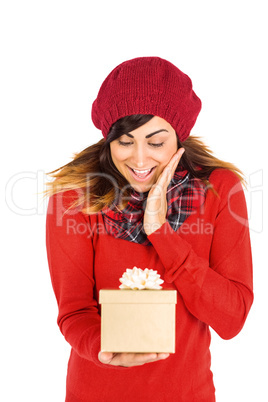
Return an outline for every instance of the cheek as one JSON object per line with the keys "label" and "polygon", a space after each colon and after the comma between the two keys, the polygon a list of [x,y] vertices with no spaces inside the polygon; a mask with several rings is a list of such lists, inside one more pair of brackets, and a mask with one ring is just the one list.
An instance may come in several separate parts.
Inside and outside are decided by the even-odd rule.
{"label": "cheek", "polygon": [[162,150],[164,151],[158,154],[158,160],[161,166],[166,166],[169,162],[173,155],[176,153],[177,149],[178,148],[173,147],[169,147],[169,149]]}
{"label": "cheek", "polygon": [[114,163],[119,163],[122,158],[122,152],[120,152],[120,150],[115,146],[110,145],[111,157]]}
{"label": "cheek", "polygon": [[123,166],[125,162],[128,157],[127,152],[127,150],[125,150],[120,147],[120,149],[116,146],[110,146],[111,156],[113,162],[117,169],[122,173],[122,169],[125,167]]}

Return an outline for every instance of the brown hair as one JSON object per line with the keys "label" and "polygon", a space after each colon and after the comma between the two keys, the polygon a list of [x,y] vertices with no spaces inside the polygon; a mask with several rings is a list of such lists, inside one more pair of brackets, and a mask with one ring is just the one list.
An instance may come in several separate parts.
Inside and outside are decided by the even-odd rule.
{"label": "brown hair", "polygon": [[[97,143],[90,146],[74,156],[73,160],[65,165],[49,173],[49,175],[55,179],[47,184],[46,195],[52,195],[67,190],[78,190],[79,197],[73,206],[80,206],[85,213],[95,213],[110,205],[114,202],[118,203],[121,207],[125,206],[130,195],[131,190],[131,186],[122,174],[116,168],[112,160],[110,152],[110,143],[125,133],[134,130],[149,121],[149,120],[155,116],[139,114],[123,117],[113,124],[106,139],[102,139]],[[185,151],[180,161],[180,165],[191,173],[192,176],[200,179],[207,185],[209,185],[208,177],[213,170],[217,168],[229,169],[235,173],[244,184],[245,182],[241,171],[232,164],[218,159],[214,156],[207,146],[197,137],[193,136],[189,136],[182,144],[177,138],[178,144],[178,148],[183,147]]]}

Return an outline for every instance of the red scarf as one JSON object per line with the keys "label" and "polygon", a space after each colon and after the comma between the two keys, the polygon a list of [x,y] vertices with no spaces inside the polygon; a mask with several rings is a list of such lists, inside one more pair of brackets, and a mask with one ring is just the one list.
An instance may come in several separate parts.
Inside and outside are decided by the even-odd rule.
{"label": "red scarf", "polygon": [[[192,177],[188,171],[184,170],[179,166],[174,175],[167,189],[166,195],[167,197],[167,213],[166,218],[173,230],[176,232],[185,220],[196,208],[201,206],[205,202],[206,185],[199,179]],[[148,193],[139,193],[134,190],[131,194],[131,198],[126,207],[121,211],[115,204],[102,210],[103,219],[107,233],[117,238],[146,245],[152,245],[148,239],[143,227],[143,219]]]}

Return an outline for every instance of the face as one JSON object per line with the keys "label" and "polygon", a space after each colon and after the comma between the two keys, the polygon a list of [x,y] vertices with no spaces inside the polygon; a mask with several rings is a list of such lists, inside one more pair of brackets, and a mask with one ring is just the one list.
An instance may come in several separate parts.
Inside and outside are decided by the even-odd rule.
{"label": "face", "polygon": [[152,119],[142,126],[130,132],[123,135],[110,143],[111,156],[114,164],[118,170],[127,180],[136,191],[141,192],[149,191],[152,186],[157,180],[164,168],[178,149],[176,132],[168,122],[162,118],[155,116]]}

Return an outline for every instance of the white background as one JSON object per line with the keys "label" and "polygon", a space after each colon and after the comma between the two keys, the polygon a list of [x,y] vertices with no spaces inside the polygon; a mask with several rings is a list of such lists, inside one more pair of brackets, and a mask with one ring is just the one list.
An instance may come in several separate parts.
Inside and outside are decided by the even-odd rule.
{"label": "white background", "polygon": [[128,59],[141,56],[158,56],[168,59],[191,77],[196,92],[203,102],[203,108],[192,133],[201,136],[218,157],[234,163],[243,170],[249,181],[247,196],[254,263],[254,279],[255,301],[244,328],[236,338],[225,342],[214,333],[212,343],[212,366],[217,393],[217,402],[268,402],[267,384],[267,319],[267,215],[264,207],[267,202],[267,99],[268,84],[267,77],[267,5],[265,1],[208,0],[186,1],[87,1],[77,0],[17,1],[1,1],[0,15],[1,145],[1,289],[1,380],[0,401],[63,402],[65,394],[65,379],[69,348],[56,324],[57,308],[49,277],[45,246],[45,217],[46,205],[38,193],[44,190],[45,174],[70,161],[74,153],[101,139],[101,133],[94,127],[90,117],[91,105],[103,80],[115,66]]}

